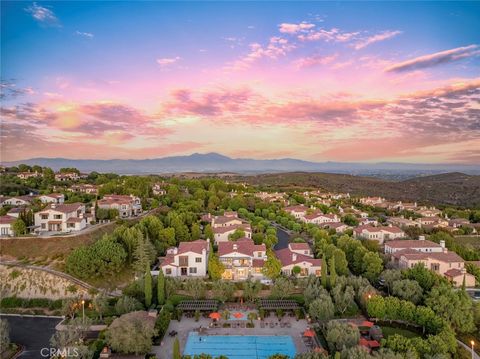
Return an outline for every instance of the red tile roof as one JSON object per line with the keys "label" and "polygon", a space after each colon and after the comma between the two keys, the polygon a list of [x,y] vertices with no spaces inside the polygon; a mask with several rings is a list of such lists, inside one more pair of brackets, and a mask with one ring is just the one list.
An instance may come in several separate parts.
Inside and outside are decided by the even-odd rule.
{"label": "red tile roof", "polygon": [[237,225],[234,225],[225,227],[221,227],[213,228],[213,232],[216,233],[220,234],[229,232],[233,232],[237,229],[241,229],[242,230],[251,232],[251,228],[249,224],[241,224]]}
{"label": "red tile roof", "polygon": [[425,260],[429,259],[437,260],[441,262],[451,263],[455,263],[464,262],[464,261],[460,256],[453,252],[448,251],[444,252],[430,252],[428,253],[417,251],[413,249],[405,249],[397,252],[392,255],[397,258],[404,257],[408,260]]}
{"label": "red tile roof", "polygon": [[[241,238],[236,241],[230,241],[220,242],[218,245],[218,256],[225,256],[234,252],[237,252],[254,258],[254,252],[266,252],[266,248],[265,244],[257,245],[254,244],[253,240],[246,238]],[[236,250],[233,248],[236,246]]]}
{"label": "red tile roof", "polygon": [[[322,264],[322,260],[320,259],[315,259],[308,256],[292,252],[289,248],[285,248],[280,250],[275,251],[275,254],[282,264],[282,266],[286,266],[303,262],[307,262],[312,264],[314,266],[321,266]],[[295,259],[294,261],[294,257],[296,257]]]}
{"label": "red tile roof", "polygon": [[437,243],[433,242],[429,240],[408,240],[404,239],[406,240],[392,240],[385,243],[385,246],[389,246],[391,248],[441,248],[441,245]]}
{"label": "red tile roof", "polygon": [[51,204],[42,211],[39,213],[45,213],[45,211],[50,210],[56,211],[64,213],[70,213],[78,210],[85,205],[81,203],[72,203],[70,204]]}
{"label": "red tile roof", "polygon": [[15,217],[11,217],[11,216],[6,215],[4,216],[0,216],[0,224],[12,224],[16,219]]}
{"label": "red tile roof", "polygon": [[202,250],[204,250],[208,251],[209,249],[209,244],[207,241],[203,240],[194,240],[196,241],[188,242],[180,242],[177,255],[182,254],[188,252],[192,252],[200,254],[202,254]]}
{"label": "red tile roof", "polygon": [[308,243],[289,243],[289,247],[293,250],[310,250],[310,247]]}

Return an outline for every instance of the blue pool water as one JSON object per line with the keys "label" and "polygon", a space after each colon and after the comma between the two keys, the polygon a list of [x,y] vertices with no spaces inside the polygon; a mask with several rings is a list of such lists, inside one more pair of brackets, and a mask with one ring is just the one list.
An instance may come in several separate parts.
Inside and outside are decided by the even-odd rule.
{"label": "blue pool water", "polygon": [[224,355],[231,359],[265,359],[274,354],[283,354],[293,358],[297,352],[291,336],[239,336],[235,335],[229,336],[211,336],[199,335],[195,332],[190,332],[186,344],[183,355],[209,354],[214,357]]}

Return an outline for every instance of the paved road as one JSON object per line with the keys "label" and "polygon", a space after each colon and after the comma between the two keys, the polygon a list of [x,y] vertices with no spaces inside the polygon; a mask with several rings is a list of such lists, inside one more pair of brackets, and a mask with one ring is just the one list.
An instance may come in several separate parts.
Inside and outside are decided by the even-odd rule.
{"label": "paved road", "polygon": [[277,226],[277,234],[278,242],[274,247],[275,250],[279,250],[282,249],[287,248],[290,240],[290,236],[286,231],[282,229]]}
{"label": "paved road", "polygon": [[62,320],[59,318],[33,317],[19,316],[7,316],[1,315],[2,319],[6,319],[8,321],[10,328],[10,337],[12,342],[24,346],[25,349],[18,358],[25,359],[38,359],[42,358],[41,351],[42,348],[49,348],[50,346],[49,342],[51,337],[55,332],[55,326]]}

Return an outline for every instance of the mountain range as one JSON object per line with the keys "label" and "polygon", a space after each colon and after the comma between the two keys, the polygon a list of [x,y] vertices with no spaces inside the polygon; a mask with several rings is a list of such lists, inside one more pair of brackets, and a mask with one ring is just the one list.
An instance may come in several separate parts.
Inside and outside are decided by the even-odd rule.
{"label": "mountain range", "polygon": [[158,174],[192,172],[209,173],[231,172],[241,174],[253,174],[287,172],[319,172],[374,176],[387,178],[391,177],[395,179],[450,172],[461,172],[469,174],[480,174],[480,166],[455,164],[422,164],[382,162],[378,163],[340,162],[313,162],[290,158],[271,159],[232,158],[216,153],[203,154],[195,153],[187,156],[177,156],[149,159],[112,159],[106,160],[86,159],[48,158],[37,158],[1,163],[5,166],[13,166],[22,163],[30,165],[37,165],[49,167],[55,170],[65,167],[74,167],[83,172],[108,172],[122,174]]}

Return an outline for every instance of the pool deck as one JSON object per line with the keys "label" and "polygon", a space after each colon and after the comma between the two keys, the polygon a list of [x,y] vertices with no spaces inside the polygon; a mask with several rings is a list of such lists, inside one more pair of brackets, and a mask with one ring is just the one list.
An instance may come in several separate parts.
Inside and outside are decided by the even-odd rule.
{"label": "pool deck", "polygon": [[[271,336],[280,335],[286,335],[291,336],[295,345],[297,353],[309,352],[309,348],[304,343],[302,337],[303,332],[310,326],[306,320],[297,320],[293,318],[287,319],[291,324],[291,328],[282,328],[279,326],[261,328],[259,320],[254,321],[255,328],[209,328],[210,323],[212,323],[211,319],[202,318],[196,323],[194,319],[188,318],[184,318],[179,322],[173,319],[170,324],[161,346],[154,346],[152,349],[159,359],[171,359],[173,354],[173,344],[176,337],[171,337],[167,334],[173,330],[177,331],[180,343],[180,347],[182,354],[186,344],[189,332],[196,330],[201,326],[206,329],[201,335],[267,335]],[[263,321],[268,322],[279,322],[276,317],[271,316]]]}

